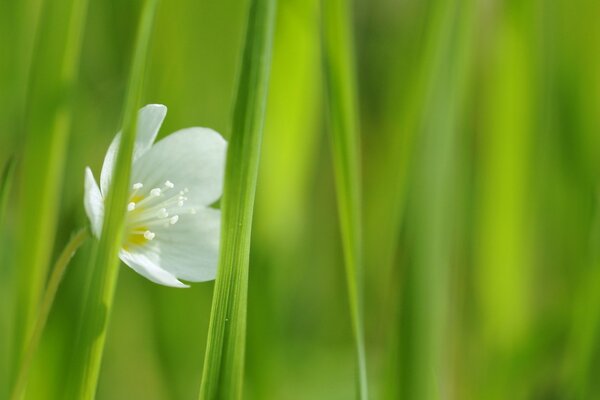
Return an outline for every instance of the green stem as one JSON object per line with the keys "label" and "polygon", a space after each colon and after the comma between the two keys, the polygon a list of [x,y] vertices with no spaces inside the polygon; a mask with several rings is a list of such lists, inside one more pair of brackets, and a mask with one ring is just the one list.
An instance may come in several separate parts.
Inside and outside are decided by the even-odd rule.
{"label": "green stem", "polygon": [[70,260],[71,260],[75,253],[89,236],[88,228],[83,228],[73,236],[64,249],[57,260],[53,269],[44,294],[41,305],[34,328],[27,346],[24,351],[17,377],[11,396],[11,400],[18,400],[22,398],[26,385],[32,361],[39,344],[43,332],[58,289]]}
{"label": "green stem", "polygon": [[228,149],[222,205],[222,227],[220,255],[213,300],[200,394],[200,400],[227,399],[241,399],[243,386],[246,328],[250,243],[253,211],[268,89],[275,18],[276,0],[251,0],[250,5],[241,68],[235,103],[231,137]]}
{"label": "green stem", "polygon": [[351,0],[322,0],[322,39],[323,67],[328,114],[329,129],[332,143],[332,153],[342,244],[346,273],[348,296],[356,356],[357,378],[357,398],[363,400],[368,399],[367,366],[364,338],[363,298],[362,198],[360,147],[360,137],[357,118],[358,112],[356,83],[351,22]]}

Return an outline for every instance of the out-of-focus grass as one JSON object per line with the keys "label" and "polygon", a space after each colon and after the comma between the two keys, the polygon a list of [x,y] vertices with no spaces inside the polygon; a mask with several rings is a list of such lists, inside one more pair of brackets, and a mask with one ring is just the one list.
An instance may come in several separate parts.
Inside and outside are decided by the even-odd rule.
{"label": "out-of-focus grass", "polygon": [[352,2],[344,0],[321,1],[322,48],[323,68],[328,122],[332,145],[332,155],[337,197],[340,227],[352,328],[355,341],[357,381],[357,399],[368,399],[367,366],[364,337],[364,301],[363,286],[364,278],[363,250],[362,195],[362,164],[360,154],[361,143],[358,129],[357,100],[353,31],[351,23],[352,17],[351,9]]}
{"label": "out-of-focus grass", "polygon": [[63,389],[68,396],[74,398],[94,398],[96,394],[105,344],[117,282],[120,262],[118,256],[122,243],[126,206],[130,190],[130,181],[132,157],[136,137],[138,110],[141,105],[141,100],[147,56],[154,24],[158,0],[145,0],[141,10],[136,37],[132,51],[132,58],[128,84],[123,105],[123,124],[116,158],[109,189],[105,199],[102,229],[100,237],[94,244],[90,266],[91,280],[86,287],[83,314],[74,351],[70,378]]}
{"label": "out-of-focus grass", "polygon": [[26,99],[24,119],[17,124],[25,136],[21,172],[19,176],[19,222],[16,226],[17,242],[16,264],[20,267],[14,267],[16,279],[18,309],[14,314],[15,341],[12,348],[14,355],[13,365],[18,365],[25,340],[30,336],[39,307],[52,250],[58,215],[66,153],[71,126],[74,102],[75,81],[79,67],[81,40],[86,15],[87,1],[73,1],[44,2],[32,58],[32,66]]}
{"label": "out-of-focus grass", "polygon": [[[506,0],[474,2],[470,18],[465,3],[442,0],[356,0],[352,28],[356,39],[358,98],[364,183],[365,333],[371,398],[396,398],[429,390],[434,381],[447,398],[597,398],[600,388],[594,376],[599,357],[596,209],[600,158],[600,74],[598,3],[592,0],[551,2]],[[334,184],[321,89],[318,2],[282,0],[280,5],[262,163],[259,172],[250,266],[246,395],[258,399],[350,398],[354,390],[352,326],[348,311]],[[182,291],[156,286],[122,266],[97,398],[195,399],[200,385],[213,284],[199,284]],[[210,126],[229,136],[230,116],[248,3],[231,0],[204,2],[182,0],[160,4],[143,99],[170,107],[162,135],[182,126]],[[98,170],[108,144],[118,128],[141,0],[92,2],[84,34],[69,146],[61,159],[57,202],[42,217],[59,221],[52,233],[43,235],[46,258],[54,260],[74,229],[86,223],[82,205],[83,167]],[[15,258],[15,249],[27,247],[18,232],[34,232],[21,211],[22,187],[41,181],[49,153],[26,138],[35,135],[23,123],[50,128],[44,118],[24,119],[26,94],[33,90],[31,75],[52,72],[32,46],[42,18],[42,0],[0,1],[0,165],[12,154],[41,154],[31,162],[29,176],[18,165],[0,242],[0,298],[0,398],[6,391],[8,334],[16,329],[8,307],[22,313],[11,276],[27,267]],[[72,262],[56,300],[35,364],[27,399],[62,399],[92,250],[86,245]],[[48,62],[59,63],[65,23],[41,39],[53,42],[46,55]],[[462,60],[462,42],[473,41],[471,63]],[[421,372],[425,365],[436,365],[432,373]]]}

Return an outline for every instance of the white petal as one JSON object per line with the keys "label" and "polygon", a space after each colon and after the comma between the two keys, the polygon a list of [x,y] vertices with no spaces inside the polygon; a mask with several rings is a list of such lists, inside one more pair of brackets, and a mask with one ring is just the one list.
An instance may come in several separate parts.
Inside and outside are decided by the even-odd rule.
{"label": "white petal", "polygon": [[[158,104],[150,104],[139,110],[138,117],[135,142],[132,159],[135,160],[143,155],[152,145],[164,120],[167,110],[166,106]],[[112,178],[112,173],[116,161],[121,135],[120,131],[112,141],[106,154],[102,168],[100,182],[102,192],[105,197]]]}
{"label": "white petal", "polygon": [[[220,236],[220,211],[209,208],[197,209],[195,214],[181,214],[176,224],[154,229],[155,237],[150,241],[141,246],[132,246],[129,251],[153,262],[155,270],[160,270],[180,279],[195,282],[207,281],[214,279],[216,275]],[[141,272],[133,266],[124,260],[129,265],[143,275],[156,282],[159,280],[155,277],[149,277],[147,273]]]}
{"label": "white petal", "polygon": [[158,254],[151,252],[129,252],[121,249],[119,256],[121,260],[139,274],[156,283],[167,286],[173,287],[184,288],[189,286],[182,283],[171,273],[160,268],[159,265]]}
{"label": "white petal", "polygon": [[156,229],[156,235],[150,247],[160,255],[160,264],[161,268],[184,280],[194,282],[201,282],[215,279],[219,252],[221,217],[220,210],[209,208],[202,208],[197,210],[195,214],[180,214],[177,223],[166,228]]}
{"label": "white petal", "polygon": [[186,196],[189,200],[186,205],[195,206],[210,205],[220,198],[222,193],[227,143],[220,134],[210,129],[194,127],[181,130],[170,135],[158,142],[141,157],[134,162],[132,173],[132,182],[140,182],[149,187],[162,187],[166,181],[172,182],[177,190],[190,189]]}
{"label": "white petal", "polygon": [[90,222],[92,232],[98,239],[101,233],[104,213],[104,202],[99,188],[89,167],[86,167],[85,172],[84,195],[84,207]]}

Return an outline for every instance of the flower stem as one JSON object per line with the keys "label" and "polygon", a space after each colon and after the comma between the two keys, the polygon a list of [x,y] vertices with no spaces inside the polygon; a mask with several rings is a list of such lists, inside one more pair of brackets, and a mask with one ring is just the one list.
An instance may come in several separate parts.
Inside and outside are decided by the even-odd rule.
{"label": "flower stem", "polygon": [[37,349],[58,289],[70,260],[78,249],[85,241],[89,236],[88,228],[82,228],[73,236],[61,253],[55,264],[48,282],[33,331],[24,351],[11,397],[12,400],[18,400],[22,398],[26,384],[33,357]]}

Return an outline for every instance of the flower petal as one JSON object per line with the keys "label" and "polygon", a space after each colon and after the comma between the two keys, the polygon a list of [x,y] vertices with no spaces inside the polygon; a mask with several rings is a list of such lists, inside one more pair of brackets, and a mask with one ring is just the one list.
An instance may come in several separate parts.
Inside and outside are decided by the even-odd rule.
{"label": "flower petal", "polygon": [[[159,270],[178,278],[193,282],[209,281],[215,278],[217,268],[220,234],[220,211],[209,208],[202,208],[194,214],[185,214],[179,215],[178,223],[165,227],[156,227],[153,231],[155,235],[153,240],[140,246],[126,246],[129,253],[143,259],[150,260],[154,266],[154,270]],[[157,277],[140,270],[121,257],[125,262],[139,273],[156,282],[163,284],[168,284],[159,281]]]}
{"label": "flower petal", "polygon": [[[150,104],[139,110],[136,133],[136,138],[133,153],[133,160],[135,160],[143,155],[152,145],[164,120],[167,110],[166,106],[158,104]],[[102,168],[100,182],[102,192],[105,197],[112,178],[112,173],[116,161],[121,135],[120,131],[112,141],[106,154]]]}
{"label": "flower petal", "polygon": [[167,180],[175,184],[175,190],[190,189],[186,196],[189,200],[185,205],[196,206],[207,206],[219,199],[222,193],[227,143],[220,134],[210,129],[196,127],[180,130],[170,135],[158,142],[141,157],[134,162],[132,173],[132,182],[142,182],[146,188],[162,187]]}
{"label": "flower petal", "polygon": [[101,233],[104,213],[104,202],[100,191],[90,168],[86,167],[85,171],[84,196],[84,207],[90,222],[92,232],[98,239]]}
{"label": "flower petal", "polygon": [[184,280],[194,282],[201,282],[215,279],[219,252],[221,217],[220,210],[209,208],[201,208],[194,214],[186,214],[180,215],[177,223],[166,228],[156,229],[156,236],[152,243],[154,250],[160,254],[160,264],[163,269]]}
{"label": "flower petal", "polygon": [[183,288],[190,287],[181,282],[172,274],[159,267],[158,254],[151,252],[129,252],[125,250],[121,250],[119,256],[122,261],[138,273],[153,282],[166,286]]}

